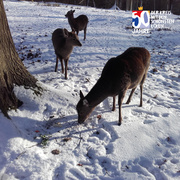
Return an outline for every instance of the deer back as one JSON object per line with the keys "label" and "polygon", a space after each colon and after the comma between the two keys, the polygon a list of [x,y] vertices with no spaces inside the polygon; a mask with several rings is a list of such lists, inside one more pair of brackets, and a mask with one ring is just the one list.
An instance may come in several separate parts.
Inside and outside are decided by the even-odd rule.
{"label": "deer back", "polygon": [[79,31],[84,30],[88,23],[88,19],[86,15],[81,15],[76,18],[74,18],[73,12],[74,14],[75,10],[70,10],[70,12],[69,10],[65,16],[68,18],[68,21],[72,29],[76,30],[74,31]]}

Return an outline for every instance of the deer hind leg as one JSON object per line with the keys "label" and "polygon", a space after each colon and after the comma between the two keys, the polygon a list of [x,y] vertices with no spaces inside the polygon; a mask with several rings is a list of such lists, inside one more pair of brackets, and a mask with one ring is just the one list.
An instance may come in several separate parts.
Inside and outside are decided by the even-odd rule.
{"label": "deer hind leg", "polygon": [[84,29],[84,41],[86,39],[86,35],[87,25],[86,26]]}
{"label": "deer hind leg", "polygon": [[62,73],[64,73],[64,69],[63,60],[64,59],[60,58],[61,65]]}
{"label": "deer hind leg", "polygon": [[113,96],[113,106],[112,111],[115,111],[116,107],[115,103],[116,99],[116,96]]}
{"label": "deer hind leg", "polygon": [[146,78],[147,74],[148,73],[145,73],[142,80],[140,84],[140,105],[138,106],[142,107],[142,100],[143,88],[143,84]]}
{"label": "deer hind leg", "polygon": [[70,59],[66,59],[65,62],[65,79],[67,79],[67,73],[68,61]]}
{"label": "deer hind leg", "polygon": [[55,68],[55,72],[57,72],[58,64],[58,56],[56,56],[56,63]]}
{"label": "deer hind leg", "polygon": [[136,88],[137,87],[133,88],[126,103],[127,104],[129,104],[131,100],[133,94]]}
{"label": "deer hind leg", "polygon": [[76,30],[76,34],[78,35],[79,34],[79,30]]}
{"label": "deer hind leg", "polygon": [[143,84],[140,84],[140,103],[139,107],[142,107],[142,98],[143,88]]}

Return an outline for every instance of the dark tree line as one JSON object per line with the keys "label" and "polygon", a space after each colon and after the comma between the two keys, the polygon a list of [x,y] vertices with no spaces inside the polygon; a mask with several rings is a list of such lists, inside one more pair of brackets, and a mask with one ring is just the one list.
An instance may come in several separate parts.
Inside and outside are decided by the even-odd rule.
{"label": "dark tree line", "polygon": [[169,10],[167,11],[171,10],[175,12],[176,11],[177,13],[179,9],[180,12],[180,0],[117,0],[118,4],[119,2],[118,7],[119,5],[120,9],[127,10],[138,10],[139,5],[140,6],[143,6],[143,9],[146,10]]}
{"label": "dark tree line", "polygon": [[[80,5],[85,6],[89,6],[99,8],[103,8],[108,9],[115,5],[119,8],[123,10],[138,10],[139,5],[140,6],[143,6],[144,10],[170,10],[175,14],[180,14],[180,0],[43,0],[45,3],[46,2],[52,1],[57,2],[69,4]],[[42,1],[42,0],[36,0],[37,1]]]}

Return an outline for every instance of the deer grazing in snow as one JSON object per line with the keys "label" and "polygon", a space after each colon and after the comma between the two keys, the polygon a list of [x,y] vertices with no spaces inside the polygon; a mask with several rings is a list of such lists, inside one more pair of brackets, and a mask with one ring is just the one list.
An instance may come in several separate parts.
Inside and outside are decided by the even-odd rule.
{"label": "deer grazing in snow", "polygon": [[80,90],[80,100],[76,107],[78,114],[78,122],[83,123],[89,116],[96,106],[109,96],[113,96],[113,106],[112,110],[115,111],[115,98],[118,94],[119,114],[119,125],[121,125],[122,121],[121,108],[123,99],[127,90],[132,89],[129,97],[126,103],[129,104],[132,96],[139,83],[140,85],[140,106],[142,106],[142,102],[143,84],[146,78],[148,69],[150,64],[150,53],[144,48],[136,47],[132,47],[127,49],[124,53],[114,58],[111,58],[106,64],[102,72],[101,76],[97,82],[88,94],[84,97],[83,93]]}
{"label": "deer grazing in snow", "polygon": [[74,31],[70,32],[69,33],[67,29],[57,29],[53,32],[52,36],[52,40],[56,56],[56,61],[55,72],[57,72],[58,64],[58,59],[60,59],[62,71],[63,74],[64,72],[64,70],[63,59],[65,63],[65,79],[67,79],[67,68],[70,55],[72,53],[74,45],[75,46],[82,46],[82,45],[79,40],[78,36],[76,35]]}
{"label": "deer grazing in snow", "polygon": [[74,29],[76,32],[78,36],[79,31],[84,30],[84,41],[86,38],[86,33],[88,21],[88,19],[86,15],[81,15],[76,18],[74,18],[74,14],[75,10],[72,10],[68,11],[66,15],[64,16],[68,18],[68,21],[70,25],[72,30]]}

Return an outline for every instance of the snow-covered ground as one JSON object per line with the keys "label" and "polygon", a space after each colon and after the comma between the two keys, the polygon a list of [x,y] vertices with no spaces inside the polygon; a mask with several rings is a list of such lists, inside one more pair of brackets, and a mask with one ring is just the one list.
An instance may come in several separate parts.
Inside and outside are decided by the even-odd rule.
{"label": "snow-covered ground", "polygon": [[[16,111],[10,111],[9,114],[12,120],[8,120],[0,112],[0,180],[12,180],[16,179],[25,180],[95,180],[101,179],[110,180],[138,179],[149,180],[169,180],[180,179],[180,61],[180,17],[175,15],[169,15],[174,21],[170,30],[153,30],[149,35],[133,35],[131,27],[131,12],[98,9],[78,6],[64,5],[45,5],[32,2],[14,1],[4,1],[7,17],[16,48],[28,71],[36,77],[44,90],[41,96],[36,96],[33,92],[22,87],[15,87],[15,92],[18,98],[25,103]],[[87,121],[81,125],[77,123],[76,105],[79,100],[79,89],[86,95],[96,82],[107,60],[122,53],[131,46],[144,47],[151,52],[151,63],[147,78],[144,84],[143,101],[143,107],[138,107],[140,91],[138,87],[129,105],[123,104],[122,109],[123,122],[121,126],[117,125],[119,111],[111,112],[112,98],[108,98],[97,107]],[[76,9],[75,16],[86,14],[89,19],[87,31],[87,40],[83,42],[83,32],[80,32],[79,37],[84,46],[74,48],[69,61],[68,80],[64,80],[64,76],[60,71],[60,64],[58,73],[54,73],[55,63],[55,55],[51,40],[52,32],[57,28],[71,29],[64,15],[71,9]],[[128,98],[128,92],[123,102]]]}

